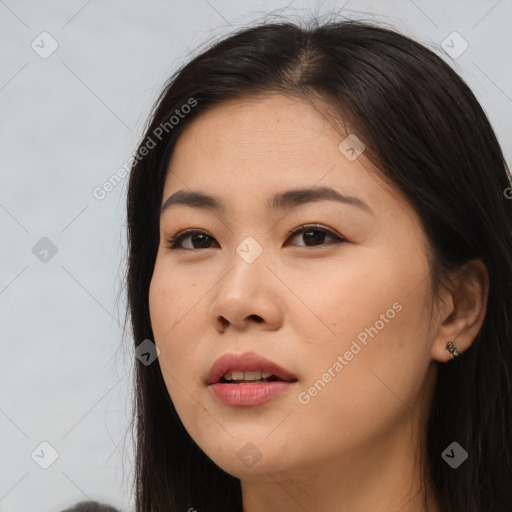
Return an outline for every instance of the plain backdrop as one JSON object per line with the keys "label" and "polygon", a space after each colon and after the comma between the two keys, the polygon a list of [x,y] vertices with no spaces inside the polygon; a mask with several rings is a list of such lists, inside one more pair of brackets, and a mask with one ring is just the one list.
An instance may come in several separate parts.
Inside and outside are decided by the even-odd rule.
{"label": "plain backdrop", "polygon": [[[469,84],[491,120],[509,162],[511,153],[512,85],[512,0],[484,0],[304,2],[295,1],[175,0],[171,1],[93,0],[32,1],[0,0],[0,227],[1,237],[0,294],[0,512],[58,512],[78,501],[92,499],[107,502],[127,511],[133,509],[131,482],[133,475],[132,441],[128,430],[132,404],[133,343],[129,331],[123,336],[126,300],[122,285],[125,266],[126,232],[124,208],[127,178],[99,199],[92,193],[126,163],[141,136],[143,123],[165,80],[206,41],[263,19],[271,12],[297,17],[338,11],[347,18],[383,20],[430,47],[457,70]],[[451,57],[442,47],[449,36],[453,48]]]}

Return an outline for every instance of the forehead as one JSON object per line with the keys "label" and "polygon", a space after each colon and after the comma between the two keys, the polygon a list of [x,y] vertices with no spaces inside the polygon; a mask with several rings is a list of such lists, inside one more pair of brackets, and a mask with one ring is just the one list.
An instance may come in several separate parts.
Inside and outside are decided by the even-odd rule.
{"label": "forehead", "polygon": [[253,195],[263,193],[266,197],[277,190],[302,187],[331,186],[345,193],[359,196],[366,202],[375,204],[384,201],[383,194],[392,195],[395,201],[401,201],[396,192],[369,170],[363,154],[351,161],[339,147],[345,136],[332,127],[331,120],[305,101],[282,95],[272,94],[227,101],[208,109],[193,121],[179,137],[170,160],[164,190],[165,197],[179,189],[188,188],[205,190],[219,196],[235,196],[243,193]]}
{"label": "forehead", "polygon": [[[229,149],[231,153],[237,153],[242,157],[252,155],[256,156],[258,151],[262,149],[266,152],[279,152],[280,148],[286,150],[293,147],[296,153],[299,145],[308,140],[317,144],[321,141],[325,144],[334,144],[341,137],[331,129],[326,121],[312,105],[296,98],[277,94],[267,94],[231,100],[210,108],[193,120],[180,137],[177,143],[190,149],[190,145],[200,144],[204,147],[215,146],[216,154]],[[284,155],[293,156],[287,150]],[[304,156],[299,152],[296,156]]]}

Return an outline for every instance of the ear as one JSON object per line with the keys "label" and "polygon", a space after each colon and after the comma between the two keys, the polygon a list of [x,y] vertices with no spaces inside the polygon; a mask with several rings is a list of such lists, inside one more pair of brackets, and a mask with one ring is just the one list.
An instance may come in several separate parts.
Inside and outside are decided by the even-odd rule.
{"label": "ear", "polygon": [[474,259],[463,265],[455,280],[455,288],[451,290],[443,290],[439,305],[439,314],[436,321],[431,353],[433,359],[445,363],[454,357],[446,348],[447,343],[451,341],[460,354],[469,348],[478,334],[484,322],[487,306],[489,287],[489,275],[484,263],[481,259]]}

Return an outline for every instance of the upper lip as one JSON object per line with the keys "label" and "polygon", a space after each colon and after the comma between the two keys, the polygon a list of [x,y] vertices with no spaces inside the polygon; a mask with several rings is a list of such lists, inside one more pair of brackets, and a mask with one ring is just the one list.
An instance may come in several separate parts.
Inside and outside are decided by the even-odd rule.
{"label": "upper lip", "polygon": [[288,381],[294,381],[298,379],[290,372],[262,356],[252,352],[248,352],[240,354],[231,353],[225,354],[218,358],[212,366],[209,373],[207,380],[208,385],[219,382],[222,376],[229,371],[255,371],[259,370],[263,372],[271,373],[281,380]]}

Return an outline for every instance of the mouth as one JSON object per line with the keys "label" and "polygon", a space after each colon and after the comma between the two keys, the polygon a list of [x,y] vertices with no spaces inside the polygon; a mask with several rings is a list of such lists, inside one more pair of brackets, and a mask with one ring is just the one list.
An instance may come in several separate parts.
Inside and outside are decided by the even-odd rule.
{"label": "mouth", "polygon": [[231,384],[241,384],[261,382],[272,382],[276,381],[291,382],[297,381],[297,377],[287,370],[275,363],[257,354],[251,352],[247,352],[242,354],[226,354],[218,358],[211,368],[205,384],[210,385],[218,383]]}
{"label": "mouth", "polygon": [[212,367],[206,382],[214,397],[226,405],[233,406],[253,406],[262,404],[288,390],[298,379],[292,373],[273,362],[255,353],[245,353],[240,355],[234,354],[227,354],[218,359]]}
{"label": "mouth", "polygon": [[267,372],[256,370],[258,371],[228,371],[220,378],[218,382],[222,383],[240,385],[250,383],[267,382],[284,381],[277,376]]}

